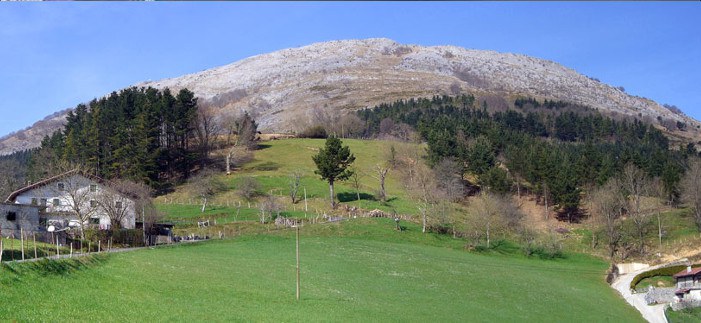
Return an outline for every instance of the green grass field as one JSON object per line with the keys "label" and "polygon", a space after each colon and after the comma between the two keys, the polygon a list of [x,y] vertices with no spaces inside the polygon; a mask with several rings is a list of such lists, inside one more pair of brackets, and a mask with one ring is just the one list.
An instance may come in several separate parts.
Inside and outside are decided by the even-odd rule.
{"label": "green grass field", "polygon": [[[261,143],[259,149],[255,151],[253,160],[234,172],[231,176],[220,175],[220,178],[227,184],[228,190],[219,194],[211,200],[212,208],[219,208],[228,214],[236,211],[233,205],[240,202],[248,206],[234,191],[243,176],[253,176],[261,185],[260,193],[278,196],[286,211],[303,217],[304,202],[292,204],[288,196],[290,173],[297,171],[302,173],[301,184],[302,188],[298,194],[302,199],[306,188],[308,203],[308,214],[328,212],[329,206],[329,185],[312,172],[316,169],[311,157],[324,145],[325,139],[287,139]],[[337,201],[368,210],[377,208],[387,212],[396,212],[404,214],[416,214],[418,211],[416,206],[408,196],[400,181],[399,175],[394,171],[390,171],[386,183],[386,188],[389,199],[384,203],[375,199],[375,193],[379,188],[379,183],[372,175],[373,167],[386,161],[386,155],[392,145],[399,151],[418,148],[416,144],[371,140],[343,139],[343,144],[349,146],[356,159],[353,165],[360,172],[361,200],[357,201],[356,191],[349,181],[336,182],[335,187]],[[201,201],[181,188],[176,192],[156,200],[157,204],[168,205],[168,201],[175,201],[186,204],[191,204],[193,212],[183,213],[184,207],[175,212],[166,206],[161,208],[173,219],[194,218],[205,218],[212,213],[201,214],[195,205]]]}
{"label": "green grass field", "polygon": [[678,311],[674,311],[668,308],[665,313],[669,322],[674,323],[701,322],[701,308],[686,309]]}
{"label": "green grass field", "polygon": [[319,224],[302,227],[301,242],[302,282],[301,301],[295,301],[295,251],[293,230],[281,230],[262,235],[245,235],[234,239],[137,251],[88,259],[5,265],[0,274],[0,320],[134,321],[466,321],[557,322],[568,321],[591,322],[642,322],[638,313],[621,298],[602,280],[608,264],[588,257],[572,255],[565,259],[545,261],[510,255],[468,253],[461,249],[461,244],[444,236],[421,234],[416,226],[408,225],[404,232],[394,230],[392,221],[387,219],[365,219],[341,224]]}

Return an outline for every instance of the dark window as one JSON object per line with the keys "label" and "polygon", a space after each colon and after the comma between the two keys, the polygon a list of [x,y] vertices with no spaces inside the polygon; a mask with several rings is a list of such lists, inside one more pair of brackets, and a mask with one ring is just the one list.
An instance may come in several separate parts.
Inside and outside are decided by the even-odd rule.
{"label": "dark window", "polygon": [[89,188],[90,192],[96,192],[97,190],[97,185],[95,184],[90,184]]}
{"label": "dark window", "polygon": [[8,211],[6,217],[7,221],[14,221],[16,220],[17,216],[16,212],[12,211]]}
{"label": "dark window", "polygon": [[31,205],[37,205],[37,198],[31,198]]}
{"label": "dark window", "polygon": [[97,202],[94,200],[90,200],[90,207],[93,208],[97,207]]}
{"label": "dark window", "polygon": [[91,218],[90,220],[91,224],[98,224],[100,223],[100,219],[98,218]]}
{"label": "dark window", "polygon": [[122,203],[121,201],[117,201],[115,204],[115,206],[117,209],[121,209],[122,207]]}
{"label": "dark window", "polygon": [[40,198],[40,206],[46,206],[47,204],[47,200],[46,198],[42,198],[41,200]]}
{"label": "dark window", "polygon": [[57,186],[59,191],[64,191],[65,189],[65,184],[63,183],[58,183]]}
{"label": "dark window", "polygon": [[53,206],[56,206],[54,207],[60,206],[60,200],[56,198],[54,199],[53,200]]}

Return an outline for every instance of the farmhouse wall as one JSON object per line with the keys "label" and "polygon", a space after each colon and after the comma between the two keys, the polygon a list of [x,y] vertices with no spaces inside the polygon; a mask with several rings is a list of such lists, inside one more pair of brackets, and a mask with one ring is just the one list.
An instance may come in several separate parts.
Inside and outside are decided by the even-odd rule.
{"label": "farmhouse wall", "polygon": [[[107,188],[99,183],[81,175],[74,174],[66,177],[50,181],[44,185],[27,189],[16,195],[14,202],[18,204],[27,205],[35,205],[39,207],[43,213],[48,215],[53,214],[60,214],[66,219],[76,219],[76,216],[69,216],[74,213],[72,205],[73,201],[68,192],[73,191],[74,196],[84,196],[81,208],[84,210],[94,209],[91,218],[97,219],[97,224],[102,229],[107,229],[110,225],[110,220],[108,214],[100,207],[95,207],[91,206],[91,200],[97,202],[100,193]],[[135,214],[134,201],[130,199],[123,201],[124,205],[127,209],[127,214],[121,222],[122,227],[128,229],[133,229],[135,225]],[[93,185],[94,192],[90,190]]]}
{"label": "farmhouse wall", "polygon": [[0,203],[0,234],[4,237],[12,236],[19,237],[21,231],[27,233],[44,231],[44,228],[40,225],[39,208],[34,206]]}

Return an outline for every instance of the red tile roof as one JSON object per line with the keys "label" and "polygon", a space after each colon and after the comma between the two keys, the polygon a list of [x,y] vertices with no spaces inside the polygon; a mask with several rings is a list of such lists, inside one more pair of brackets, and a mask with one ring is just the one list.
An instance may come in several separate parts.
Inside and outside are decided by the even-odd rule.
{"label": "red tile roof", "polygon": [[696,267],[698,268],[692,268],[691,271],[687,271],[687,269],[686,268],[674,275],[674,278],[678,278],[690,276],[694,276],[700,273],[701,273],[701,267]]}

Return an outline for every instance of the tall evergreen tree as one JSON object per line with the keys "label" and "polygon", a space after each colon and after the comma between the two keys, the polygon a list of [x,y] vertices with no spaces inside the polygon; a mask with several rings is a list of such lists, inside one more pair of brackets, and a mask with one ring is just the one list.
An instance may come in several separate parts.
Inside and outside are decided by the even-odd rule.
{"label": "tall evergreen tree", "polygon": [[349,146],[342,146],[342,141],[333,135],[327,138],[324,148],[320,148],[318,153],[311,157],[318,168],[314,173],[320,175],[322,179],[327,181],[329,184],[331,207],[335,208],[334,182],[338,180],[344,180],[348,178],[352,175],[352,170],[347,168],[354,162],[355,157],[350,151]]}

